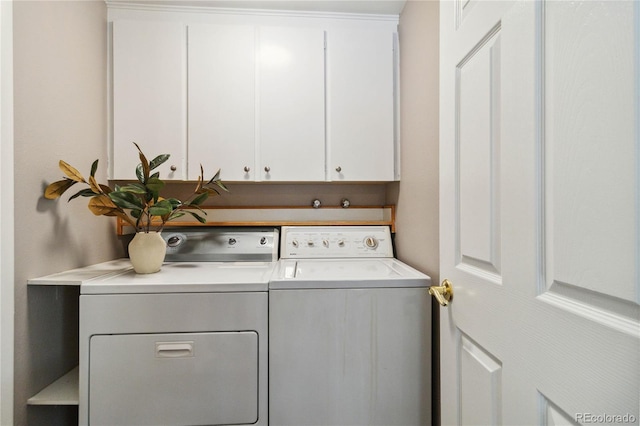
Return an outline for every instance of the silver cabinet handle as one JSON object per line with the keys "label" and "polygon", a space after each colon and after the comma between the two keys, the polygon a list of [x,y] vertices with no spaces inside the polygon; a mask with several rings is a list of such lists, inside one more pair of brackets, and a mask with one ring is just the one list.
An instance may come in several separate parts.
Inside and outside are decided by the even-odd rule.
{"label": "silver cabinet handle", "polygon": [[340,173],[342,170],[341,166],[339,166],[335,168],[336,172]]}
{"label": "silver cabinet handle", "polygon": [[174,172],[178,169],[177,168],[175,165],[171,165],[170,168],[171,171]]}
{"label": "silver cabinet handle", "polygon": [[264,171],[268,173],[270,172],[270,168],[269,166],[265,166]]}
{"label": "silver cabinet handle", "polygon": [[244,172],[246,173],[250,172],[250,167],[246,166],[244,168]]}

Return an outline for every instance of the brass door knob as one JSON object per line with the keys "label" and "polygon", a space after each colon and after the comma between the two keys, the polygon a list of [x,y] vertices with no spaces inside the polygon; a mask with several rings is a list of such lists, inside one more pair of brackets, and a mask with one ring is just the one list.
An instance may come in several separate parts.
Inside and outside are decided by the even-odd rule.
{"label": "brass door knob", "polygon": [[444,279],[440,286],[431,286],[428,291],[430,295],[434,296],[441,306],[446,307],[452,301],[453,297],[453,288],[452,284],[448,279]]}

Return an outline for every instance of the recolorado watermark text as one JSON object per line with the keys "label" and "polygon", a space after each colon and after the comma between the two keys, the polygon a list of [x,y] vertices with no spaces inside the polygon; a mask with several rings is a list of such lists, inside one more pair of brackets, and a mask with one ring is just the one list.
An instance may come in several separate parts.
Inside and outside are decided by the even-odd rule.
{"label": "recolorado watermark text", "polygon": [[576,421],[583,424],[629,424],[636,423],[637,419],[636,415],[630,414],[605,414],[583,413],[576,413],[575,418]]}

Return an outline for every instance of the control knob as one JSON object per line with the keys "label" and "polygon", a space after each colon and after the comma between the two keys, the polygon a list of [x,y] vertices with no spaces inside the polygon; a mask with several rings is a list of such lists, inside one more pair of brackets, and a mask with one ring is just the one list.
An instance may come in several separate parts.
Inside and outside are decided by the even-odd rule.
{"label": "control knob", "polygon": [[364,239],[364,243],[367,248],[372,249],[376,249],[378,246],[378,242],[376,238],[372,236],[369,236]]}

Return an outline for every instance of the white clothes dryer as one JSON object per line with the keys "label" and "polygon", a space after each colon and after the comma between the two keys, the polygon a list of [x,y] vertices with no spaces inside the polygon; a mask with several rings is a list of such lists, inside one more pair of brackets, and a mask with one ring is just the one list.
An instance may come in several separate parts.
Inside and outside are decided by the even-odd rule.
{"label": "white clothes dryer", "polygon": [[80,300],[79,424],[84,425],[263,425],[268,425],[268,362],[268,283],[277,259],[278,229],[173,228],[162,233],[168,245],[167,260],[159,273],[141,275],[128,268],[82,284]]}
{"label": "white clothes dryer", "polygon": [[328,227],[302,226],[298,227],[282,227],[280,260],[269,285],[269,413],[271,425],[386,425],[423,425],[431,422],[431,312],[431,303],[427,289],[431,281],[429,277],[394,258],[390,229],[384,226],[334,226]]}

